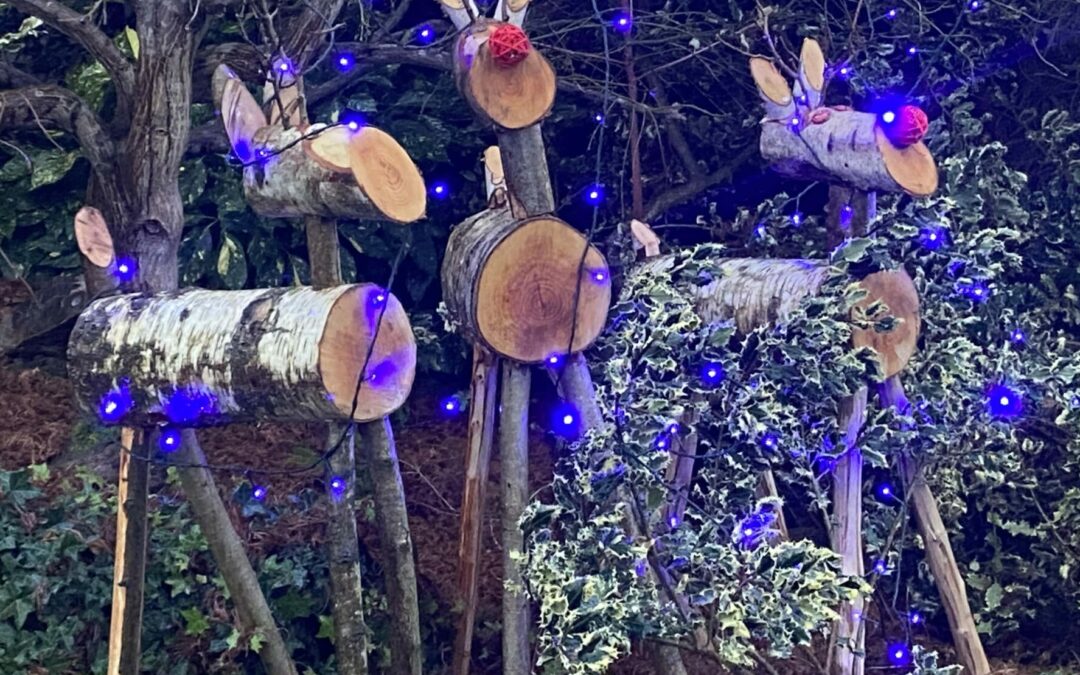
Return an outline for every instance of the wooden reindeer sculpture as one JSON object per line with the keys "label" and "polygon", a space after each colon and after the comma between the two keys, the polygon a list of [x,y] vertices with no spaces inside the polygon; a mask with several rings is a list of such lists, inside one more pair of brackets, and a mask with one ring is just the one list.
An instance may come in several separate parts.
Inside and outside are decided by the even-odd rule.
{"label": "wooden reindeer sculpture", "polygon": [[[517,556],[522,553],[523,541],[518,522],[527,497],[527,441],[530,364],[556,367],[562,389],[592,389],[581,353],[598,335],[605,322],[610,298],[610,277],[604,257],[574,228],[556,217],[540,123],[554,105],[555,75],[545,58],[533,48],[520,26],[529,3],[522,0],[499,2],[495,21],[481,17],[472,0],[444,0],[443,8],[461,32],[454,48],[454,77],[459,90],[481,122],[495,130],[499,146],[484,153],[489,192],[489,208],[458,225],[451,235],[441,273],[448,318],[474,346],[466,482],[463,502],[458,584],[463,604],[452,672],[461,675],[470,673],[473,626],[475,620],[484,490],[497,418],[502,473],[504,575],[508,583],[503,594],[503,672],[531,673],[527,602],[522,591]],[[568,413],[573,424],[590,427],[599,419],[580,409],[580,420]],[[495,402],[501,382],[501,399]]]}
{"label": "wooden reindeer sculpture", "polygon": [[[879,116],[842,107],[821,107],[825,61],[818,44],[810,38],[804,41],[794,94],[771,61],[752,58],[751,71],[768,111],[762,123],[761,151],[777,170],[793,177],[833,180],[830,218],[833,231],[848,234],[874,217],[874,190],[902,191],[915,196],[928,195],[937,188],[937,167],[920,139],[926,125],[890,132],[888,126],[898,121],[896,112]],[[827,261],[748,259],[722,260],[723,277],[695,289],[697,307],[706,320],[732,320],[741,333],[782,321],[806,297],[817,292],[827,274]],[[927,549],[926,554],[943,600],[960,662],[970,674],[988,675],[989,666],[977,634],[961,576],[936,504],[918,467],[904,457],[900,461]],[[853,331],[853,345],[870,347],[878,353],[886,380],[878,393],[883,405],[907,406],[898,377],[916,348],[920,321],[918,297],[912,281],[903,270],[874,273],[859,280],[867,294],[860,307],[881,301],[900,322],[895,330],[883,333],[859,329]],[[840,424],[845,430],[845,454],[838,460],[834,473],[832,542],[846,574],[864,574],[861,526],[863,490],[862,461],[857,439],[865,418],[867,387],[841,403]],[[861,601],[842,608],[834,634],[835,652],[830,654],[830,670],[837,675],[861,675],[864,671],[865,620]],[[662,274],[671,269],[671,257],[659,256],[658,241],[645,224],[634,222],[631,229],[648,258],[634,274]],[[673,459],[669,475],[677,485],[689,484],[695,449],[691,432],[683,442],[683,453]],[[683,505],[677,498],[667,508],[678,519]],[[769,474],[764,479],[765,493],[777,494]],[[906,112],[918,122],[920,113]]]}
{"label": "wooden reindeer sculpture", "polygon": [[[403,404],[412,387],[417,350],[408,317],[395,296],[374,284],[343,285],[339,283],[322,288],[295,287],[242,291],[181,290],[173,293],[116,295],[92,302],[79,317],[68,343],[69,372],[78,406],[108,424],[123,425],[118,546],[108,673],[137,673],[146,534],[146,461],[132,461],[132,455],[151,456],[155,442],[165,452],[179,448],[182,429],[261,420],[359,422],[378,422],[389,438],[387,416]],[[323,216],[366,217],[405,223],[422,217],[427,194],[418,170],[398,143],[376,128],[272,126],[248,91],[226,66],[215,73],[214,90],[234,152],[244,161],[244,192],[255,210],[268,217]],[[133,262],[117,260],[105,221],[95,209],[82,209],[76,218],[76,233],[88,279],[126,274]],[[355,548],[355,519],[350,504],[355,482],[350,474],[330,488],[332,505],[353,526],[352,543]],[[419,627],[413,648],[394,651],[419,665]],[[268,647],[280,651],[277,663],[291,663],[283,645],[272,641]],[[266,602],[256,608],[273,625]],[[362,648],[354,658],[367,662]],[[419,672],[419,666],[399,669]],[[389,461],[397,462],[390,447]]]}
{"label": "wooden reindeer sculpture", "polygon": [[[302,78],[293,73],[290,63],[281,59],[267,75],[263,97],[269,108],[269,123],[245,87],[226,66],[215,71],[213,90],[235,153],[243,159],[248,154],[244,175],[245,196],[255,211],[267,217],[304,217],[313,286],[332,287],[342,284],[336,217],[345,217],[409,223],[424,217],[427,193],[418,169],[401,146],[388,134],[354,120],[331,126],[308,123]],[[393,672],[419,674],[423,665],[414,563],[404,495],[390,421],[385,416],[360,427],[361,445],[374,488],[376,519],[387,570],[387,594],[391,610],[391,655]],[[335,642],[343,673],[366,671],[365,638],[355,617],[362,615],[355,518],[351,499],[355,465],[351,443],[333,454],[327,466],[327,482],[343,478],[350,490],[338,500],[331,489],[329,550],[331,585],[339,599],[335,604]],[[331,442],[345,431],[331,427]]]}

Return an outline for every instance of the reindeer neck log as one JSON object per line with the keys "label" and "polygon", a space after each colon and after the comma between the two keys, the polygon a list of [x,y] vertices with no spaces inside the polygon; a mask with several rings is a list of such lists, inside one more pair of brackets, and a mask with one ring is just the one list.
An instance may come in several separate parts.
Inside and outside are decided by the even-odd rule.
{"label": "reindeer neck log", "polygon": [[423,218],[426,208],[426,189],[419,170],[405,151],[391,136],[374,127],[313,125],[305,127],[269,125],[259,106],[244,85],[229,68],[220,65],[214,76],[213,89],[233,151],[244,164],[244,187],[247,201],[256,212],[267,217],[300,217],[357,218],[409,223]]}
{"label": "reindeer neck log", "polygon": [[454,77],[459,91],[481,121],[501,129],[516,130],[532,126],[548,115],[554,102],[556,87],[555,72],[544,56],[533,48],[524,32],[514,24],[482,19],[464,29],[458,39],[454,51]]}
{"label": "reindeer neck log", "polygon": [[[709,284],[689,289],[695,295],[698,310],[706,321],[732,319],[738,331],[745,333],[765,325],[775,324],[791,314],[805,298],[816,294],[827,276],[828,266],[827,262],[790,259],[731,259],[719,262],[723,275]],[[854,347],[871,347],[879,356],[885,376],[890,376],[901,371],[915,350],[920,326],[919,301],[913,282],[903,269],[873,273],[859,282],[868,294],[857,304],[864,308],[876,301],[884,302],[890,314],[903,320],[893,331],[877,332],[871,329],[854,329],[851,334]],[[646,260],[635,270],[634,274],[658,274],[672,270],[673,259],[670,255]]]}
{"label": "reindeer neck log", "polygon": [[442,269],[445,302],[451,318],[468,340],[486,347],[501,356],[523,363],[539,363],[553,354],[582,351],[598,336],[606,319],[610,295],[609,271],[602,255],[590,245],[585,261],[575,315],[575,299],[579,277],[579,262],[586,245],[583,235],[562,220],[547,216],[518,221],[506,207],[480,213],[457,226],[450,237]]}
{"label": "reindeer neck log", "polygon": [[383,316],[353,419],[367,421],[383,417],[401,406],[411,389],[415,367],[415,344],[407,316],[397,299],[376,286],[365,284],[318,290],[299,288],[241,291],[190,290],[154,295],[123,295],[94,302],[80,317],[71,336],[68,351],[69,373],[80,409],[114,424],[145,427],[169,422],[181,426],[204,426],[262,419],[289,420],[348,419],[358,378],[381,312]]}

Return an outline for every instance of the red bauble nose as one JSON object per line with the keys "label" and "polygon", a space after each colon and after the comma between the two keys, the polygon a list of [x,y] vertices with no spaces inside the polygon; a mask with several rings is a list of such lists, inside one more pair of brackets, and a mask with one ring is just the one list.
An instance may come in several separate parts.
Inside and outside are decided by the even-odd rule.
{"label": "red bauble nose", "polygon": [[882,116],[883,127],[887,136],[893,144],[899,147],[907,147],[921,141],[924,137],[928,128],[928,117],[919,107],[912,105],[905,105],[897,110],[891,121],[887,119],[888,112]]}
{"label": "red bauble nose", "polygon": [[490,35],[488,42],[490,52],[496,64],[502,67],[510,67],[525,59],[531,48],[529,39],[521,28],[512,24],[503,24],[493,29]]}

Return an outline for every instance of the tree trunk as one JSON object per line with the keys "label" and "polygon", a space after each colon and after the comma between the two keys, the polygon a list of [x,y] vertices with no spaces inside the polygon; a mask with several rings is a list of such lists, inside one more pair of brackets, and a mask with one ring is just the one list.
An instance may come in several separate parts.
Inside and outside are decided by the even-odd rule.
{"label": "tree trunk", "polygon": [[504,582],[502,598],[502,654],[504,675],[529,675],[531,671],[531,652],[529,640],[529,603],[524,587],[519,559],[524,556],[524,537],[519,523],[528,498],[528,429],[531,374],[530,368],[504,361],[502,365],[499,434],[499,448],[502,495],[502,535]]}
{"label": "tree trunk", "polygon": [[[989,675],[992,671],[983,648],[969,604],[965,585],[935,498],[926,481],[924,468],[912,457],[901,452],[898,460],[908,494],[914,509],[928,562],[948,620],[958,661],[966,673],[973,675]],[[910,407],[898,375],[892,376],[877,388],[882,405],[895,408],[906,414]]]}
{"label": "tree trunk", "polygon": [[369,387],[363,387],[354,419],[371,420],[390,413],[404,402],[412,385],[415,345],[407,317],[396,298],[374,285],[353,285],[319,291],[308,288],[232,291],[192,290],[155,295],[125,295],[98,300],[82,314],[69,340],[69,374],[81,409],[114,424],[152,425],[167,421],[185,426],[203,426],[264,418],[283,420],[348,419],[356,383],[378,314],[387,305],[368,372]]}
{"label": "tree trunk", "polygon": [[383,566],[387,587],[388,608],[391,621],[390,645],[391,649],[391,672],[395,675],[418,675],[422,672],[424,651],[421,641],[415,564],[405,496],[392,429],[388,418],[360,425],[361,448],[364,464],[368,469],[374,489],[375,512],[384,562]]}
{"label": "tree trunk", "polygon": [[586,240],[575,228],[551,216],[542,216],[519,222],[507,208],[484,211],[458,225],[451,234],[442,268],[444,296],[449,315],[466,339],[506,358],[525,363],[539,363],[553,355],[586,348],[602,331],[610,299],[609,271],[601,254],[590,246],[583,270],[579,265]]}
{"label": "tree trunk", "polygon": [[472,671],[472,640],[478,601],[479,561],[482,550],[484,499],[488,479],[496,409],[496,396],[498,388],[499,358],[481,347],[474,345],[473,366],[465,482],[461,510],[461,524],[458,559],[459,563],[457,583],[463,610],[459,619],[454,652],[453,675],[469,675]]}
{"label": "tree trunk", "polygon": [[[342,443],[331,456],[324,470],[324,480],[327,497],[327,548],[335,651],[340,675],[365,675],[368,671],[368,630],[364,616],[360,561],[355,506],[355,433],[346,425],[329,423],[327,444]],[[312,284],[318,288],[332,288],[342,283],[337,227],[336,221],[309,215],[305,220]],[[379,316],[377,311],[370,321],[373,325]]]}
{"label": "tree trunk", "polygon": [[[286,645],[274,622],[273,616],[259,585],[257,577],[248,560],[242,543],[232,526],[230,518],[209,470],[201,468],[179,468],[181,483],[192,507],[193,513],[207,541],[236,609],[244,632],[261,635],[263,642],[259,655],[269,675],[297,675]],[[206,459],[193,430],[185,430],[182,447],[176,454],[178,462],[184,464],[205,465]]]}

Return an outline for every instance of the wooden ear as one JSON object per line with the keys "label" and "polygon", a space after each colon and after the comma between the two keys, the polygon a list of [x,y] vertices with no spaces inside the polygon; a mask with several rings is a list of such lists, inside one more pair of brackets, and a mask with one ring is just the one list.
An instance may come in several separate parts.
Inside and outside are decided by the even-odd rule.
{"label": "wooden ear", "polygon": [[791,116],[795,111],[795,106],[790,86],[771,61],[762,57],[751,57],[750,62],[750,69],[752,77],[763,101],[769,118],[774,119],[785,119]]}
{"label": "wooden ear", "polygon": [[529,0],[499,0],[494,15],[495,20],[510,23],[519,27],[523,25],[529,2]]}
{"label": "wooden ear", "polygon": [[114,245],[105,220],[100,211],[94,207],[84,206],[76,214],[74,220],[74,227],[76,239],[79,249],[88,261],[95,266],[101,268],[107,268],[112,265],[115,259],[115,252]]}
{"label": "wooden ear", "polygon": [[243,161],[250,161],[254,156],[254,147],[253,140],[257,131],[267,125],[267,120],[259,105],[244,84],[228,66],[222,64],[215,70],[213,78],[213,90],[215,102],[223,121],[233,152]]}
{"label": "wooden ear", "polygon": [[631,232],[635,245],[635,249],[644,249],[646,258],[658,256],[660,252],[659,248],[661,240],[649,226],[645,223],[636,219],[632,219],[630,224]]}
{"label": "wooden ear", "polygon": [[459,32],[468,27],[473,21],[473,17],[480,17],[481,15],[478,8],[473,0],[438,0],[444,11],[444,12]]}
{"label": "wooden ear", "polygon": [[825,58],[819,43],[810,37],[803,40],[800,58],[798,76],[798,83],[801,96],[805,97],[805,106],[811,110],[820,106],[823,98],[825,62]]}

